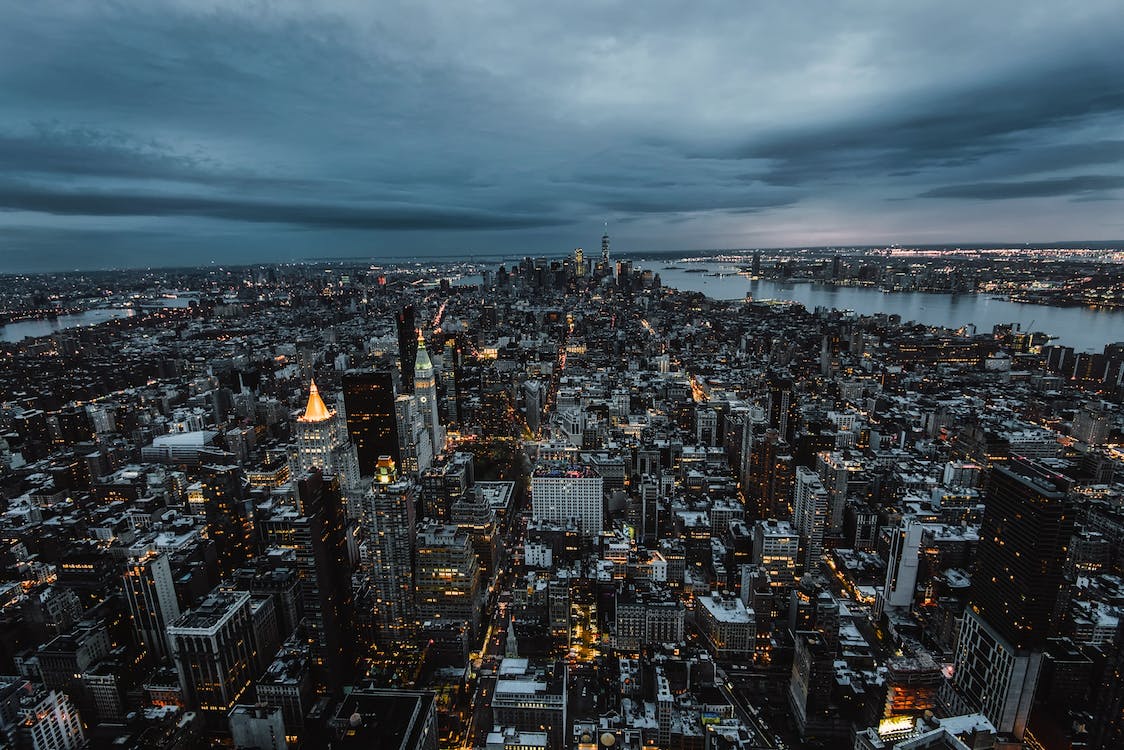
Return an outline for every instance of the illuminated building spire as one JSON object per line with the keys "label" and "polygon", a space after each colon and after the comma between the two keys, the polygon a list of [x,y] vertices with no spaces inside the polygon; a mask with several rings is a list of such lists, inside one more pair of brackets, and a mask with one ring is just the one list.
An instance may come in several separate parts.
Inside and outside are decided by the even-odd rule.
{"label": "illuminated building spire", "polygon": [[302,422],[318,422],[326,420],[330,418],[332,414],[327,408],[319,394],[318,389],[313,379],[311,382],[309,397],[304,414],[298,420]]}

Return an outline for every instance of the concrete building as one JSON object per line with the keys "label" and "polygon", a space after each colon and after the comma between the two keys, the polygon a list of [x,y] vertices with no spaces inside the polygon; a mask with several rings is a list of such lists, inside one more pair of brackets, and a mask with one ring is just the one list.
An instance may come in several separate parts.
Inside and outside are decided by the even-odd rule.
{"label": "concrete building", "polygon": [[545,462],[537,467],[532,474],[531,487],[532,512],[534,520],[563,524],[573,521],[584,535],[595,536],[603,530],[604,480],[593,468],[581,465],[570,465],[559,462]]}
{"label": "concrete building", "polygon": [[736,597],[715,591],[698,598],[696,613],[698,626],[716,659],[751,659],[755,650],[756,632],[754,614]]}

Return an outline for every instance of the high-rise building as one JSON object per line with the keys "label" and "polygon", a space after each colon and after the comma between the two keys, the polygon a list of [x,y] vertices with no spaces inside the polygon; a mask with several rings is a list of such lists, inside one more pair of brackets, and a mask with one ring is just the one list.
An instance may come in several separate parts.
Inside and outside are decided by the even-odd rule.
{"label": "high-rise building", "polygon": [[603,529],[603,504],[604,480],[592,467],[581,465],[568,465],[563,463],[545,462],[533,470],[531,482],[531,495],[533,518],[537,521],[544,521],[564,525],[573,521],[584,535],[597,536]]}
{"label": "high-rise building", "polygon": [[401,377],[401,390],[406,393],[412,393],[418,338],[415,309],[413,305],[407,305],[398,312],[396,318],[399,358],[399,369]]}
{"label": "high-rise building", "polygon": [[165,633],[166,627],[180,617],[181,613],[176,594],[168,556],[149,545],[131,549],[123,579],[125,595],[139,642],[146,654],[158,662],[169,656]]}
{"label": "high-rise building", "polygon": [[912,605],[916,588],[920,558],[920,548],[924,527],[915,517],[905,517],[891,536],[890,555],[883,589],[877,598],[876,611],[880,614],[887,608],[908,610]]}
{"label": "high-rise building", "polygon": [[189,706],[200,711],[214,728],[226,728],[228,714],[245,694],[256,674],[255,668],[258,658],[252,624],[251,596],[248,592],[217,590],[207,596],[198,607],[187,612],[167,628],[169,645],[176,665],[184,698]]}
{"label": "high-rise building", "polygon": [[341,486],[346,492],[359,485],[359,470],[355,449],[349,438],[346,422],[334,410],[327,408],[319,393],[316,383],[312,380],[307,405],[304,413],[297,421],[297,459],[293,474],[303,474],[315,468],[325,474],[337,477]]}
{"label": "high-rise building", "polygon": [[567,670],[564,661],[553,664],[551,669],[537,669],[530,666],[528,659],[506,658],[499,665],[497,682],[492,701],[493,720],[496,725],[513,728],[523,731],[544,731],[548,736],[548,750],[562,750],[570,745],[567,735]]}
{"label": "high-rise building", "polygon": [[379,461],[372,486],[363,499],[362,521],[365,527],[368,548],[369,571],[375,593],[375,618],[380,630],[380,636],[385,643],[393,643],[396,635],[408,630],[413,623],[413,566],[416,531],[415,507],[416,485],[407,478],[400,478],[393,460],[388,456],[382,456]]}
{"label": "high-rise building", "polygon": [[805,574],[814,573],[818,568],[823,550],[823,542],[828,520],[829,496],[818,475],[808,467],[801,466],[796,469],[793,496],[793,522],[800,534],[804,550],[802,569]]}
{"label": "high-rise building", "polygon": [[446,340],[443,350],[441,373],[442,396],[441,409],[445,424],[451,427],[459,425],[460,421],[460,406],[458,390],[458,382],[460,375],[460,351],[456,338],[451,337]]}
{"label": "high-rise building", "polygon": [[1074,513],[1067,495],[1070,480],[1026,459],[1013,459],[1007,466],[993,468],[986,500],[970,600],[958,637],[953,678],[943,695],[947,705],[981,711],[995,726],[997,731],[1021,739],[1025,732],[1063,578],[1067,547],[1074,530]]}
{"label": "high-rise building", "polygon": [[[249,559],[253,551],[251,513],[248,507],[245,482],[240,467],[233,465],[209,465],[203,467],[201,479],[193,487],[198,496],[194,504],[206,520],[207,536],[215,543],[220,575],[229,576]],[[190,489],[188,502],[192,502]]]}
{"label": "high-rise building", "polygon": [[775,376],[770,378],[768,386],[768,400],[767,407],[769,427],[776,429],[785,440],[791,443],[797,426],[798,414],[793,389],[793,382],[790,378]]}
{"label": "high-rise building", "polygon": [[259,750],[287,750],[288,746],[281,708],[275,706],[263,705],[251,705],[239,704],[229,714],[229,726],[234,748],[255,748]]}
{"label": "high-rise building", "polygon": [[396,465],[402,473],[416,475],[422,473],[432,465],[434,457],[433,446],[430,435],[418,406],[418,401],[414,394],[402,394],[395,399],[395,408],[399,441],[399,453],[402,461]]}
{"label": "high-rise building", "polygon": [[585,276],[585,262],[583,249],[579,247],[575,249],[574,253],[575,273],[576,277],[581,278]]}
{"label": "high-rise building", "polygon": [[761,251],[754,251],[752,257],[752,263],[751,272],[754,277],[760,276],[761,270]]}
{"label": "high-rise building", "polygon": [[4,724],[11,720],[16,740],[15,747],[24,747],[36,750],[76,750],[87,745],[79,712],[66,694],[56,690],[47,690],[25,682],[16,697],[19,703],[13,706],[15,715],[10,717],[5,716]]}
{"label": "high-rise building", "polygon": [[752,557],[753,564],[769,572],[771,587],[775,589],[789,588],[795,584],[798,562],[800,537],[798,531],[790,522],[769,519],[757,521],[753,526]]}
{"label": "high-rise building", "polygon": [[419,334],[414,375],[414,393],[422,422],[429,436],[434,455],[440,454],[444,448],[445,440],[443,427],[440,422],[439,407],[434,369],[425,346],[424,340]]}
{"label": "high-rise building", "polygon": [[373,476],[379,456],[388,455],[398,464],[401,460],[397,416],[395,408],[396,393],[392,373],[385,370],[350,370],[342,376],[342,387],[347,428],[351,441],[355,447],[360,475],[364,477]]}
{"label": "high-rise building", "polygon": [[294,479],[292,504],[278,505],[259,518],[257,524],[264,547],[294,550],[299,578],[301,606],[311,648],[313,679],[321,689],[337,693],[350,678],[355,664],[353,629],[354,609],[351,586],[351,567],[347,550],[347,521],[337,479],[313,469]]}
{"label": "high-rise building", "polygon": [[430,521],[419,527],[417,535],[415,574],[416,602],[416,616],[419,621],[434,619],[463,622],[473,633],[479,627],[482,608],[480,567],[468,534],[455,525],[438,523]]}

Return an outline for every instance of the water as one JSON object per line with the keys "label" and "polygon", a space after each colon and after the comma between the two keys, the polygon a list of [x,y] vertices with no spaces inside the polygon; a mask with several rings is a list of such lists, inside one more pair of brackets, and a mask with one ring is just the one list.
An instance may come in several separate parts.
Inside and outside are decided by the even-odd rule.
{"label": "water", "polygon": [[[734,273],[737,269],[733,265],[714,263],[676,263],[677,269],[665,270],[671,263],[651,261],[636,265],[660,274],[662,285],[686,291],[697,291],[715,299],[743,299],[748,293],[756,300],[770,299],[795,300],[810,310],[822,306],[868,315],[877,313],[898,314],[904,320],[956,329],[972,323],[980,334],[990,332],[995,324],[1019,323],[1024,331],[1042,331],[1056,338],[1055,343],[1073,347],[1077,351],[1102,351],[1105,344],[1124,340],[1124,311],[1099,310],[1082,307],[1056,307],[1008,302],[980,294],[957,295],[932,293],[886,293],[867,287],[844,287],[807,283],[780,284],[770,280],[751,280],[741,275],[707,276],[713,272]],[[686,273],[687,269],[705,268],[705,273]]]}
{"label": "water", "polygon": [[0,327],[0,341],[9,342],[19,342],[25,338],[45,336],[70,328],[94,325],[115,319],[130,317],[136,314],[134,310],[121,308],[100,308],[69,315],[11,323]]}

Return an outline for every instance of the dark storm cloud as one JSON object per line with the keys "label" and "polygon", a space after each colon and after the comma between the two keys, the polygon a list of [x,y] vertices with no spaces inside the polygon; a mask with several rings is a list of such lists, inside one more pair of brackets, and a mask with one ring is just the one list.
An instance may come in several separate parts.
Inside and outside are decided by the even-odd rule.
{"label": "dark storm cloud", "polygon": [[528,216],[511,213],[493,213],[472,210],[404,205],[357,206],[326,203],[281,203],[229,198],[114,192],[66,191],[38,188],[26,185],[0,183],[0,204],[10,209],[62,215],[105,216],[192,216],[243,222],[285,224],[309,228],[369,230],[392,229],[431,229],[435,230],[508,229],[562,225],[564,221],[548,216]]}
{"label": "dark storm cloud", "polygon": [[832,122],[810,128],[755,138],[747,145],[707,156],[771,161],[761,178],[776,185],[792,185],[842,178],[877,175],[912,176],[926,169],[966,167],[988,158],[1019,155],[1022,174],[1124,159],[1124,147],[1119,140],[1061,145],[1042,144],[1041,137],[1105,117],[1118,118],[1124,110],[1124,81],[1118,62],[1093,60],[1049,70],[1029,69],[1010,79],[970,85],[961,90],[925,97],[907,96],[891,105],[843,122]]}
{"label": "dark storm cloud", "polygon": [[582,1],[546,8],[488,1],[457,5],[425,0],[371,4],[348,0],[235,4],[213,0],[160,0],[77,3],[45,1],[6,5],[0,35],[0,260],[57,245],[58,252],[37,254],[65,264],[66,246],[91,236],[120,257],[152,247],[174,247],[177,256],[227,254],[268,259],[275,249],[319,251],[557,250],[588,242],[607,220],[628,230],[614,245],[630,249],[892,241],[940,237],[948,241],[1003,240],[1002,232],[1044,215],[1041,201],[1052,199],[1050,230],[1112,240],[1119,231],[1117,182],[1124,174],[1124,83],[1117,61],[1124,37],[1116,2],[1093,0],[1074,8],[1014,2],[875,5],[829,2],[793,5],[705,3],[687,10],[671,0],[634,4]]}
{"label": "dark storm cloud", "polygon": [[1043,180],[1027,180],[1016,182],[989,182],[944,186],[926,191],[919,197],[934,198],[953,198],[979,200],[1007,200],[1019,198],[1069,196],[1103,196],[1106,192],[1124,187],[1124,176],[1089,175]]}

